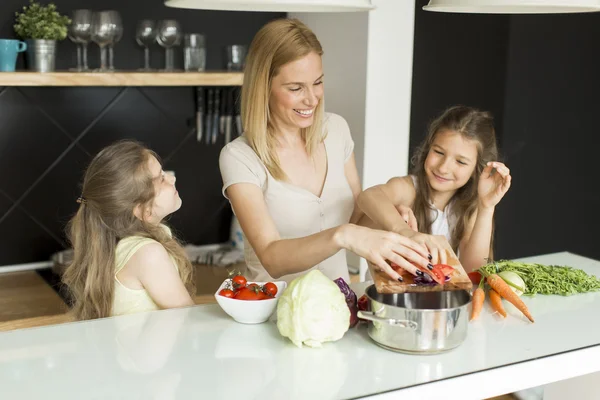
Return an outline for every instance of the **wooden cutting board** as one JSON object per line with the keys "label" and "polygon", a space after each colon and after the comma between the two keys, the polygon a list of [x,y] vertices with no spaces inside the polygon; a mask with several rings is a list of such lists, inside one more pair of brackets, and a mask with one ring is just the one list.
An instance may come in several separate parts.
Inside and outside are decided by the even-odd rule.
{"label": "wooden cutting board", "polygon": [[414,283],[414,276],[406,271],[402,270],[398,271],[405,281],[401,282],[392,279],[388,275],[373,264],[369,263],[369,268],[376,287],[377,292],[382,293],[428,292],[435,291],[462,290],[472,290],[472,283],[457,257],[453,254],[448,254],[447,264],[451,266],[455,269],[451,275],[451,279],[443,285],[419,285]]}

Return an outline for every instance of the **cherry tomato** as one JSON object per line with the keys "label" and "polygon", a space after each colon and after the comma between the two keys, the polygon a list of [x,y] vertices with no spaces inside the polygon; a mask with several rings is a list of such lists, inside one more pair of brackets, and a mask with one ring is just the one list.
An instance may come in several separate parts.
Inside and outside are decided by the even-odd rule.
{"label": "cherry tomato", "polygon": [[274,298],[270,296],[263,291],[262,291],[258,293],[258,300],[262,300],[270,299]]}
{"label": "cherry tomato", "polygon": [[234,293],[232,290],[228,289],[222,289],[219,293],[219,295],[230,298],[234,298]]}
{"label": "cherry tomato", "polygon": [[245,277],[241,275],[237,275],[232,278],[232,283],[234,288],[237,289],[242,288],[240,287],[245,287],[247,283],[247,281]]}
{"label": "cherry tomato", "polygon": [[260,286],[256,283],[251,283],[246,286],[247,288],[255,290],[255,291],[260,290]]}
{"label": "cherry tomato", "polygon": [[278,287],[273,283],[271,282],[267,282],[263,287],[263,292],[267,294],[267,295],[274,298],[278,291]]}
{"label": "cherry tomato", "polygon": [[262,292],[253,290],[248,287],[244,287],[237,291],[235,295],[235,299],[244,300],[261,300],[261,293],[264,295]]}
{"label": "cherry tomato", "polygon": [[472,283],[478,286],[482,278],[480,273],[476,271],[475,271],[468,273],[468,275]]}

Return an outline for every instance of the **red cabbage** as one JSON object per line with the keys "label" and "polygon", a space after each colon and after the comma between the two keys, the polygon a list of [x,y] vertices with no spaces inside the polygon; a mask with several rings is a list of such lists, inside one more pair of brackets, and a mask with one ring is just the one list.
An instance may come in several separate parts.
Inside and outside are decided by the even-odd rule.
{"label": "red cabbage", "polygon": [[351,328],[355,326],[358,322],[358,318],[357,314],[358,310],[357,301],[357,297],[355,293],[348,285],[342,277],[335,279],[334,281],[338,286],[345,297],[346,303],[350,311],[350,319],[349,323]]}

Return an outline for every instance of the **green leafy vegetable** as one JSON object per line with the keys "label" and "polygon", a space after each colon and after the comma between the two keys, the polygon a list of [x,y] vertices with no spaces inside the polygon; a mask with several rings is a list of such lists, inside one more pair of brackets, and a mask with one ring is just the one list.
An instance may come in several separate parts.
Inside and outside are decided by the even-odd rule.
{"label": "green leafy vegetable", "polygon": [[321,347],[323,342],[340,340],[349,328],[350,312],[345,296],[340,290],[337,284],[327,277],[320,271],[315,269],[304,275],[293,280],[280,297],[277,306],[277,326],[281,335],[288,338],[297,346]]}
{"label": "green leafy vegetable", "polygon": [[582,270],[566,266],[552,266],[530,263],[524,263],[507,260],[502,260],[496,262],[490,263],[482,267],[478,271],[484,276],[505,271],[511,271],[519,275],[523,280],[526,286],[525,295],[546,294],[563,295],[567,296],[579,293],[584,293],[592,291],[600,290],[600,280],[593,275],[589,275]]}

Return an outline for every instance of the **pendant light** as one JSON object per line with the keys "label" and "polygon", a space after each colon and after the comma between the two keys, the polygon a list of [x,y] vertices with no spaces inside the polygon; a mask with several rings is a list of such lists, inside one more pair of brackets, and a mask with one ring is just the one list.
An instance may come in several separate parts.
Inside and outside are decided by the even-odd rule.
{"label": "pendant light", "polygon": [[596,12],[600,11],[600,0],[430,0],[428,5],[422,8],[427,11],[462,13],[506,14],[545,14],[568,13]]}
{"label": "pendant light", "polygon": [[274,12],[348,12],[367,11],[374,8],[370,0],[165,0],[165,5],[169,7],[180,8],[212,10],[249,11]]}

